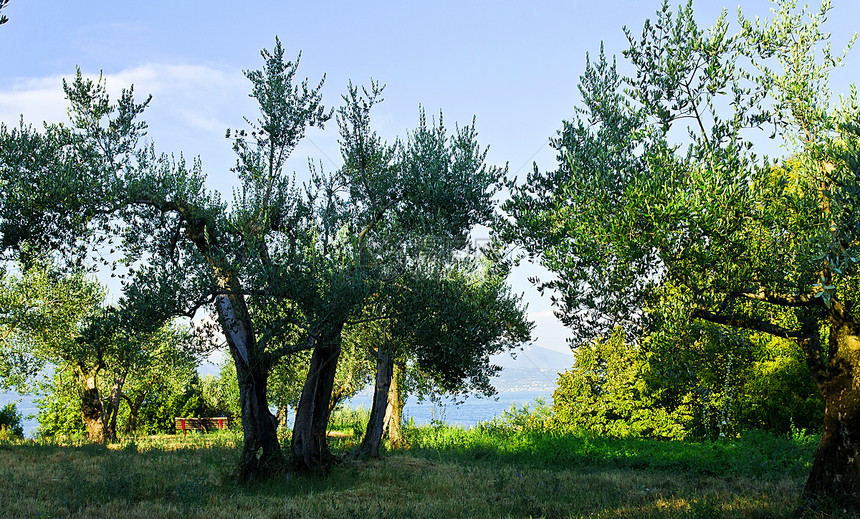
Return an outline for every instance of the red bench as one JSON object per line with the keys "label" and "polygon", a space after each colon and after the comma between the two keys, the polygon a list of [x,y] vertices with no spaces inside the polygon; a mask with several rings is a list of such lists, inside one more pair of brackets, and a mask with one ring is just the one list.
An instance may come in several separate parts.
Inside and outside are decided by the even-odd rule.
{"label": "red bench", "polygon": [[175,425],[177,433],[181,431],[186,435],[188,430],[194,430],[208,432],[208,431],[228,429],[228,421],[227,417],[208,417],[204,418],[190,417],[175,417]]}

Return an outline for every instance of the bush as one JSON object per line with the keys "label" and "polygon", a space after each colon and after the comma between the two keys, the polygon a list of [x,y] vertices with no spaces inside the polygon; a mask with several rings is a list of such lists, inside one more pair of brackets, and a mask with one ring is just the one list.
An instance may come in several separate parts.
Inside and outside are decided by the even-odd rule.
{"label": "bush", "polygon": [[80,398],[73,374],[66,370],[58,370],[49,384],[45,385],[45,394],[36,401],[38,409],[37,418],[39,425],[38,435],[42,437],[63,436],[86,436],[86,428],[81,415]]}
{"label": "bush", "polygon": [[23,438],[23,432],[22,417],[14,403],[10,403],[0,408],[0,438],[8,440],[14,438]]}
{"label": "bush", "polygon": [[516,404],[512,404],[503,414],[489,421],[479,423],[478,428],[489,430],[542,431],[547,431],[554,425],[552,408],[547,404],[543,398],[537,398],[534,402],[531,408],[529,404],[524,404],[521,408]]}
{"label": "bush", "polygon": [[186,373],[179,373],[175,376],[164,380],[146,401],[139,411],[137,432],[141,434],[169,434],[175,432],[175,417],[197,417],[202,416],[204,407],[200,379],[196,371],[191,370]]}
{"label": "bush", "polygon": [[370,410],[362,405],[354,409],[347,406],[338,406],[333,411],[329,420],[329,428],[333,430],[348,431],[352,431],[352,434],[360,438],[364,433],[370,418]]}
{"label": "bush", "polygon": [[823,418],[823,404],[799,348],[788,341],[765,335],[725,329],[709,325],[690,325],[682,335],[675,329],[659,329],[636,344],[627,343],[623,329],[617,328],[608,339],[598,339],[576,348],[574,367],[560,375],[553,399],[554,419],[558,427],[585,430],[595,434],[619,437],[649,437],[667,439],[702,438],[734,438],[744,431],[766,430],[785,435],[792,427],[816,431]]}
{"label": "bush", "polygon": [[622,328],[616,328],[608,339],[599,339],[583,345],[576,350],[574,367],[559,375],[558,386],[553,395],[553,417],[556,426],[565,429],[583,429],[602,436],[627,437],[650,437],[672,439],[682,439],[687,436],[690,414],[688,406],[665,407],[660,400],[661,393],[646,382],[651,377],[648,354],[637,346],[626,343]]}
{"label": "bush", "polygon": [[790,433],[794,430],[801,429],[816,431],[820,429],[824,416],[824,406],[821,396],[814,383],[800,348],[788,341],[765,336],[753,337],[754,357],[749,365],[749,370],[744,382],[738,393],[738,404],[737,420],[743,429],[762,429],[780,433]]}
{"label": "bush", "polygon": [[208,375],[203,377],[200,382],[202,407],[199,413],[203,416],[227,416],[232,427],[241,425],[241,403],[235,365],[232,359],[228,358],[221,364],[218,376]]}

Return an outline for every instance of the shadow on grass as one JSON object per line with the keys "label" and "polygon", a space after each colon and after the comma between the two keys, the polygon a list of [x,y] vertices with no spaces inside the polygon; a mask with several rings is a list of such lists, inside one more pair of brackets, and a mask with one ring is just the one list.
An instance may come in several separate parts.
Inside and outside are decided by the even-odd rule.
{"label": "shadow on grass", "polygon": [[[6,499],[0,506],[0,517],[175,517],[455,517],[610,518],[633,517],[784,517],[791,513],[815,442],[793,441],[773,436],[745,437],[733,442],[691,443],[609,439],[570,434],[455,429],[440,427],[412,431],[413,449],[388,453],[380,460],[343,462],[327,476],[288,476],[247,487],[228,478],[239,458],[239,438],[221,437],[139,439],[112,446],[23,444],[0,450],[0,492]],[[351,449],[351,438],[331,442],[341,452]]]}
{"label": "shadow on grass", "polygon": [[[117,502],[129,507],[141,502],[159,501],[181,510],[191,510],[208,500],[213,491],[222,489],[230,471],[235,465],[238,453],[232,440],[210,438],[205,440],[167,438],[144,441],[142,445],[131,439],[108,446],[74,441],[64,444],[29,440],[5,449],[0,456],[10,458],[0,463],[0,479],[7,483],[2,491],[7,498],[7,504],[21,506],[21,510],[0,508],[0,516],[11,517],[89,515],[84,512],[94,505]],[[37,504],[35,512],[26,505],[31,501]]]}

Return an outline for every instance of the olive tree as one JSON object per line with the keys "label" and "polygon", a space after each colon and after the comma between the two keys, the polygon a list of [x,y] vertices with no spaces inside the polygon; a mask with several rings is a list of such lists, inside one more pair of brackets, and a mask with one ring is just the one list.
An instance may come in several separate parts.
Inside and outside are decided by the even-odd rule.
{"label": "olive tree", "polygon": [[[623,78],[605,55],[588,64],[580,82],[581,106],[552,143],[558,152],[558,170],[532,173],[506,206],[514,223],[506,231],[558,277],[540,286],[553,292],[559,315],[580,339],[603,335],[619,324],[627,331],[649,332],[655,311],[671,321],[678,333],[695,320],[764,333],[791,340],[802,351],[826,406],[821,440],[804,493],[810,499],[835,499],[843,508],[860,509],[860,388],[857,348],[860,343],[860,317],[855,303],[858,290],[858,214],[855,207],[860,188],[860,114],[854,93],[834,107],[827,85],[828,74],[843,58],[832,54],[822,26],[831,7],[826,0],[818,12],[796,9],[793,1],[776,1],[773,19],[751,21],[739,15],[740,31],[732,35],[724,13],[709,31],[697,27],[690,3],[673,14],[666,2],[653,21],[647,21],[640,36],[626,30],[631,47],[624,52],[633,73]],[[756,152],[766,137],[779,138],[787,147],[786,157],[772,161]]]}
{"label": "olive tree", "polygon": [[298,236],[308,229],[292,223],[301,219],[292,183],[283,173],[283,163],[309,126],[322,125],[329,116],[320,103],[320,85],[292,84],[299,63],[285,60],[279,41],[272,52],[264,51],[265,69],[247,72],[262,113],[255,133],[256,149],[244,145],[243,134],[236,142],[240,183],[232,210],[204,185],[202,163],[157,154],[153,147],[141,144],[147,125],[139,119],[150,100],[136,101],[132,88],[124,90],[116,102],[109,98],[103,80],[90,80],[80,73],[63,87],[69,100],[71,125],[50,124],[38,132],[27,126],[0,130],[0,170],[7,196],[0,210],[4,250],[13,249],[26,240],[56,252],[69,263],[80,263],[107,247],[121,259],[109,266],[133,269],[124,282],[129,301],[140,302],[139,308],[156,308],[164,315],[193,317],[200,308],[207,307],[217,315],[218,331],[224,335],[236,367],[242,406],[244,445],[237,473],[243,481],[264,477],[284,468],[284,459],[277,440],[275,419],[269,410],[266,393],[268,370],[275,360],[292,351],[309,347],[318,337],[309,333],[272,348],[269,341],[290,331],[293,339],[299,332],[289,328],[291,309],[258,325],[245,298],[265,293],[265,287],[254,286],[265,258],[265,236]]}
{"label": "olive tree", "polygon": [[384,432],[388,429],[390,441],[395,444],[399,441],[401,416],[406,390],[404,386],[407,366],[414,372],[420,372],[427,386],[432,386],[436,392],[456,395],[479,394],[490,397],[495,394],[491,379],[501,368],[490,363],[491,355],[513,350],[530,339],[532,325],[527,319],[519,297],[513,295],[506,282],[507,270],[485,258],[417,268],[403,282],[404,289],[390,305],[395,311],[379,327],[376,347],[377,369],[370,418],[365,435],[355,454],[361,456],[378,456]]}
{"label": "olive tree", "polygon": [[[371,126],[371,111],[381,100],[383,87],[373,81],[367,89],[350,85],[341,108],[337,112],[343,166],[333,174],[314,173],[319,218],[316,249],[341,259],[341,279],[351,278],[348,291],[332,291],[324,308],[333,324],[331,307],[340,309],[340,331],[346,326],[372,344],[366,345],[376,358],[374,402],[362,454],[376,455],[379,447],[395,359],[404,354],[421,355],[453,386],[467,380],[483,384],[492,369],[487,360],[491,353],[515,346],[529,330],[517,299],[510,296],[504,283],[487,282],[482,288],[475,288],[465,266],[459,274],[451,267],[453,255],[467,246],[470,231],[475,225],[489,223],[495,204],[493,200],[506,170],[485,164],[486,150],[478,145],[475,123],[448,132],[441,114],[430,122],[421,110],[418,127],[393,143],[385,142]],[[292,441],[293,458],[309,469],[324,467],[329,456],[324,433],[339,350],[319,344],[314,350],[297,411]],[[508,304],[516,316],[499,324],[488,320],[488,313]],[[485,289],[504,302],[497,303],[489,295],[481,302],[489,305],[485,313],[474,309],[484,295]],[[492,328],[497,334],[490,337],[482,335]],[[436,308],[447,303],[447,313]],[[302,315],[319,311],[308,309]]]}
{"label": "olive tree", "polygon": [[376,294],[396,292],[410,271],[407,250],[427,249],[422,257],[461,247],[470,227],[489,218],[492,196],[505,170],[485,165],[473,123],[450,135],[441,123],[428,125],[422,115],[418,129],[403,143],[385,144],[369,128],[369,110],[380,98],[381,88],[374,84],[367,91],[351,86],[339,113],[344,167],[332,174],[313,170],[309,182],[299,183],[285,171],[285,162],[310,126],[322,127],[333,114],[321,104],[321,83],[295,82],[299,62],[286,60],[279,40],[272,51],[263,50],[264,68],[246,72],[260,113],[246,128],[226,133],[233,143],[239,182],[228,205],[217,192],[206,189],[202,162],[160,155],[142,141],[147,125],[139,119],[150,99],[138,102],[130,88],[112,103],[102,80],[89,80],[81,74],[64,86],[70,104],[71,125],[47,125],[41,132],[25,126],[0,131],[0,178],[8,195],[0,209],[0,227],[5,251],[29,240],[57,252],[70,265],[109,249],[118,256],[117,271],[128,278],[123,281],[130,308],[157,309],[163,315],[192,317],[203,307],[217,314],[217,331],[225,337],[236,371],[241,403],[244,443],[237,473],[245,481],[271,476],[287,467],[276,433],[276,419],[269,410],[269,373],[279,360],[301,350],[312,353],[298,406],[291,445],[292,458],[299,469],[320,470],[329,460],[325,436],[344,328],[366,321],[367,308],[386,309],[374,303]]}
{"label": "olive tree", "polygon": [[4,383],[15,386],[19,391],[30,392],[40,379],[39,373],[52,368],[55,373],[66,372],[74,387],[72,398],[80,402],[76,407],[85,426],[90,441],[101,442],[117,438],[117,420],[125,393],[126,381],[146,372],[164,356],[181,356],[190,360],[193,356],[192,344],[187,334],[174,327],[160,313],[133,309],[123,298],[114,306],[105,305],[105,289],[83,272],[64,273],[51,264],[49,259],[25,249],[22,255],[26,260],[18,264],[21,275],[10,274],[3,277],[0,287],[0,297],[4,310],[0,322],[3,335]]}
{"label": "olive tree", "polygon": [[2,321],[4,361],[7,381],[25,392],[47,363],[56,363],[73,371],[81,404],[80,408],[90,441],[103,442],[109,437],[105,434],[101,403],[98,393],[98,378],[105,367],[105,359],[115,352],[116,343],[102,333],[102,325],[107,316],[102,307],[104,295],[103,289],[80,273],[66,277],[41,261],[27,267],[20,276],[8,275],[3,279],[0,295],[4,309]]}

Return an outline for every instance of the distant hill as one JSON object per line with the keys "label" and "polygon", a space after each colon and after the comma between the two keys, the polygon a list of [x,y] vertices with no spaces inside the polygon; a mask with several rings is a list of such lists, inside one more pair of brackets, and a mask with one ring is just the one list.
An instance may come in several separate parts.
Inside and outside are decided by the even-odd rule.
{"label": "distant hill", "polygon": [[509,354],[496,355],[491,359],[494,364],[501,366],[503,370],[494,381],[495,387],[500,391],[516,391],[551,390],[555,388],[558,374],[570,368],[574,362],[574,357],[572,353],[563,353],[533,345],[529,345],[516,353],[516,359]]}

